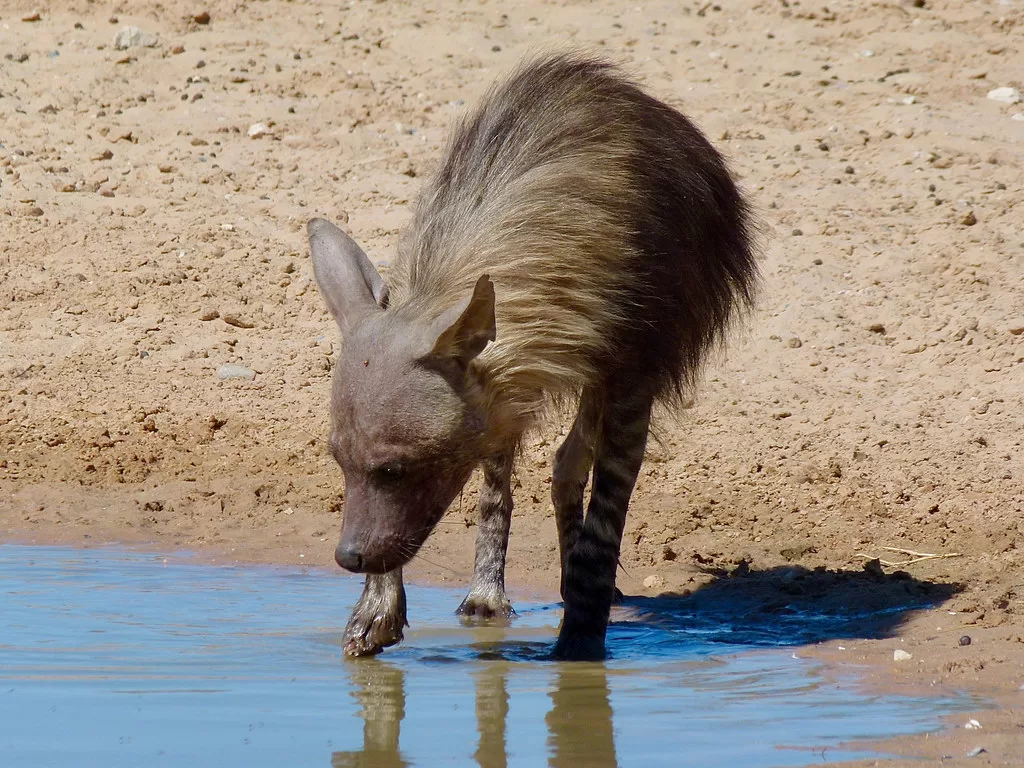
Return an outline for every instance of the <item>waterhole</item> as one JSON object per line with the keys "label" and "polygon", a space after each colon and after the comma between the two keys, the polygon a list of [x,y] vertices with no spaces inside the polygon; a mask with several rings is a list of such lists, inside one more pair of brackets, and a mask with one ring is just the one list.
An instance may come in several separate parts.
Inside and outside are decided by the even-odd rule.
{"label": "waterhole", "polygon": [[361,579],[318,569],[200,565],[183,558],[120,550],[0,546],[0,766],[367,766],[801,766],[869,756],[844,744],[937,728],[942,715],[979,705],[968,697],[922,698],[866,694],[849,678],[800,657],[801,633],[843,632],[839,617],[781,615],[778,630],[750,624],[749,613],[662,611],[656,600],[617,608],[608,638],[610,660],[601,664],[559,664],[547,660],[561,613],[559,605],[520,603],[511,626],[467,627],[452,614],[463,594],[455,589],[408,587],[410,621],[405,642],[374,659],[342,659],[342,629],[361,588]]}

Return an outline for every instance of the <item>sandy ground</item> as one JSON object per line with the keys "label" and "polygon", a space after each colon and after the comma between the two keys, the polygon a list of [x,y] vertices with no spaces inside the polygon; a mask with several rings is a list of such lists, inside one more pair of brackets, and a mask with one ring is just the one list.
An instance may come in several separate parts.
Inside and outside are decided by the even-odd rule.
{"label": "sandy ground", "polygon": [[[1024,765],[1024,610],[1021,603],[1024,513],[1024,106],[986,98],[997,86],[1024,89],[1024,6],[1019,0],[646,2],[352,2],[9,2],[0,14],[0,533],[6,540],[81,543],[117,541],[251,560],[329,565],[339,523],[341,480],[325,449],[329,366],[339,338],[312,282],[303,226],[315,214],[341,222],[384,262],[421,183],[437,161],[447,127],[492,81],[531,51],[584,44],[626,65],[654,93],[689,113],[727,154],[765,223],[764,288],[757,315],[710,371],[693,407],[662,427],[637,488],[624,542],[620,586],[630,594],[675,593],[699,606],[723,599],[766,618],[795,604],[813,614],[846,616],[853,639],[830,641],[815,653],[864,665],[866,684],[913,689],[968,688],[1004,706],[975,715],[983,727],[903,740],[894,748],[951,765]],[[554,423],[532,438],[518,475],[509,578],[513,594],[555,588],[557,553],[549,497],[550,457],[565,426]],[[471,571],[475,492],[468,488],[411,573],[422,580],[466,581]],[[867,559],[914,560],[887,547],[947,556],[863,572]],[[218,378],[229,363],[250,369],[252,380]],[[943,605],[925,613],[877,614],[930,601]],[[130,25],[144,33],[119,50],[114,36]]]}

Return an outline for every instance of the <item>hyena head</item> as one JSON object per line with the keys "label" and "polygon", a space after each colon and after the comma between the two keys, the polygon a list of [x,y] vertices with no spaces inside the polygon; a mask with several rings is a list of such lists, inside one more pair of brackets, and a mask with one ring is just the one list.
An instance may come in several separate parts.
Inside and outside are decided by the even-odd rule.
{"label": "hyena head", "polygon": [[494,289],[486,275],[479,279],[472,294],[452,307],[417,306],[413,301],[389,309],[389,289],[358,244],[325,219],[312,219],[307,226],[315,275],[326,304],[341,329],[344,343],[333,372],[330,449],[345,476],[345,500],[341,537],[334,557],[340,566],[354,572],[385,573],[410,561],[464,485],[483,453],[486,419],[480,385],[470,370],[470,363],[495,336]]}

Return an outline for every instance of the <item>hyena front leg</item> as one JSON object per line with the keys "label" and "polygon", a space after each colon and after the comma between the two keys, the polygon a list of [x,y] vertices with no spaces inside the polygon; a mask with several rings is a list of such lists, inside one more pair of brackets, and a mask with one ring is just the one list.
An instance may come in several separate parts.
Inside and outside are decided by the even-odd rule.
{"label": "hyena front leg", "polygon": [[364,656],[377,654],[386,647],[396,644],[402,640],[404,627],[408,625],[407,619],[406,600],[401,567],[384,574],[367,574],[363,592],[354,610],[344,633],[344,654],[350,656]]}
{"label": "hyena front leg", "polygon": [[478,512],[478,528],[473,579],[467,596],[455,613],[465,616],[509,618],[514,612],[505,592],[504,575],[513,504],[511,489],[511,477],[515,453],[514,447],[483,462],[484,481],[481,488]]}
{"label": "hyena front leg", "polygon": [[591,495],[585,520],[577,541],[569,553],[563,575],[564,616],[554,654],[556,658],[571,660],[593,660],[603,658],[605,637],[614,591],[620,544],[630,497],[643,461],[650,420],[653,397],[617,386],[611,391],[602,411],[596,446]]}
{"label": "hyena front leg", "polygon": [[568,435],[556,452],[552,476],[551,496],[556,515],[561,567],[561,595],[565,598],[565,575],[568,555],[578,539],[584,523],[584,495],[594,457],[594,444],[599,412],[599,400],[586,390],[581,397],[576,417]]}

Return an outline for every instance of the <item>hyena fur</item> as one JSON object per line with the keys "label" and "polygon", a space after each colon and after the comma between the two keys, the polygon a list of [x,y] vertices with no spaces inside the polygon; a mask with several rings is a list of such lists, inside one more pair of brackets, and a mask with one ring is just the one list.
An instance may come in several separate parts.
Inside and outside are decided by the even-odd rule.
{"label": "hyena fur", "polygon": [[[407,617],[401,568],[414,556],[478,465],[483,469],[474,575],[460,615],[507,617],[513,612],[503,582],[513,500],[509,482],[522,439],[554,402],[579,404],[571,430],[555,455],[551,490],[559,539],[564,616],[553,655],[561,660],[602,658],[628,502],[644,457],[653,405],[677,405],[736,314],[750,303],[757,280],[750,213],[721,156],[686,116],[643,92],[607,62],[573,53],[536,58],[495,88],[454,132],[444,158],[419,199],[385,284],[361,248],[333,224],[317,217],[307,226],[316,280],[345,342],[333,372],[330,449],[345,475],[345,509],[336,560],[345,569],[366,574],[365,588],[346,629],[345,653],[367,656],[401,640]],[[593,478],[584,515],[585,491],[591,471]]]}

